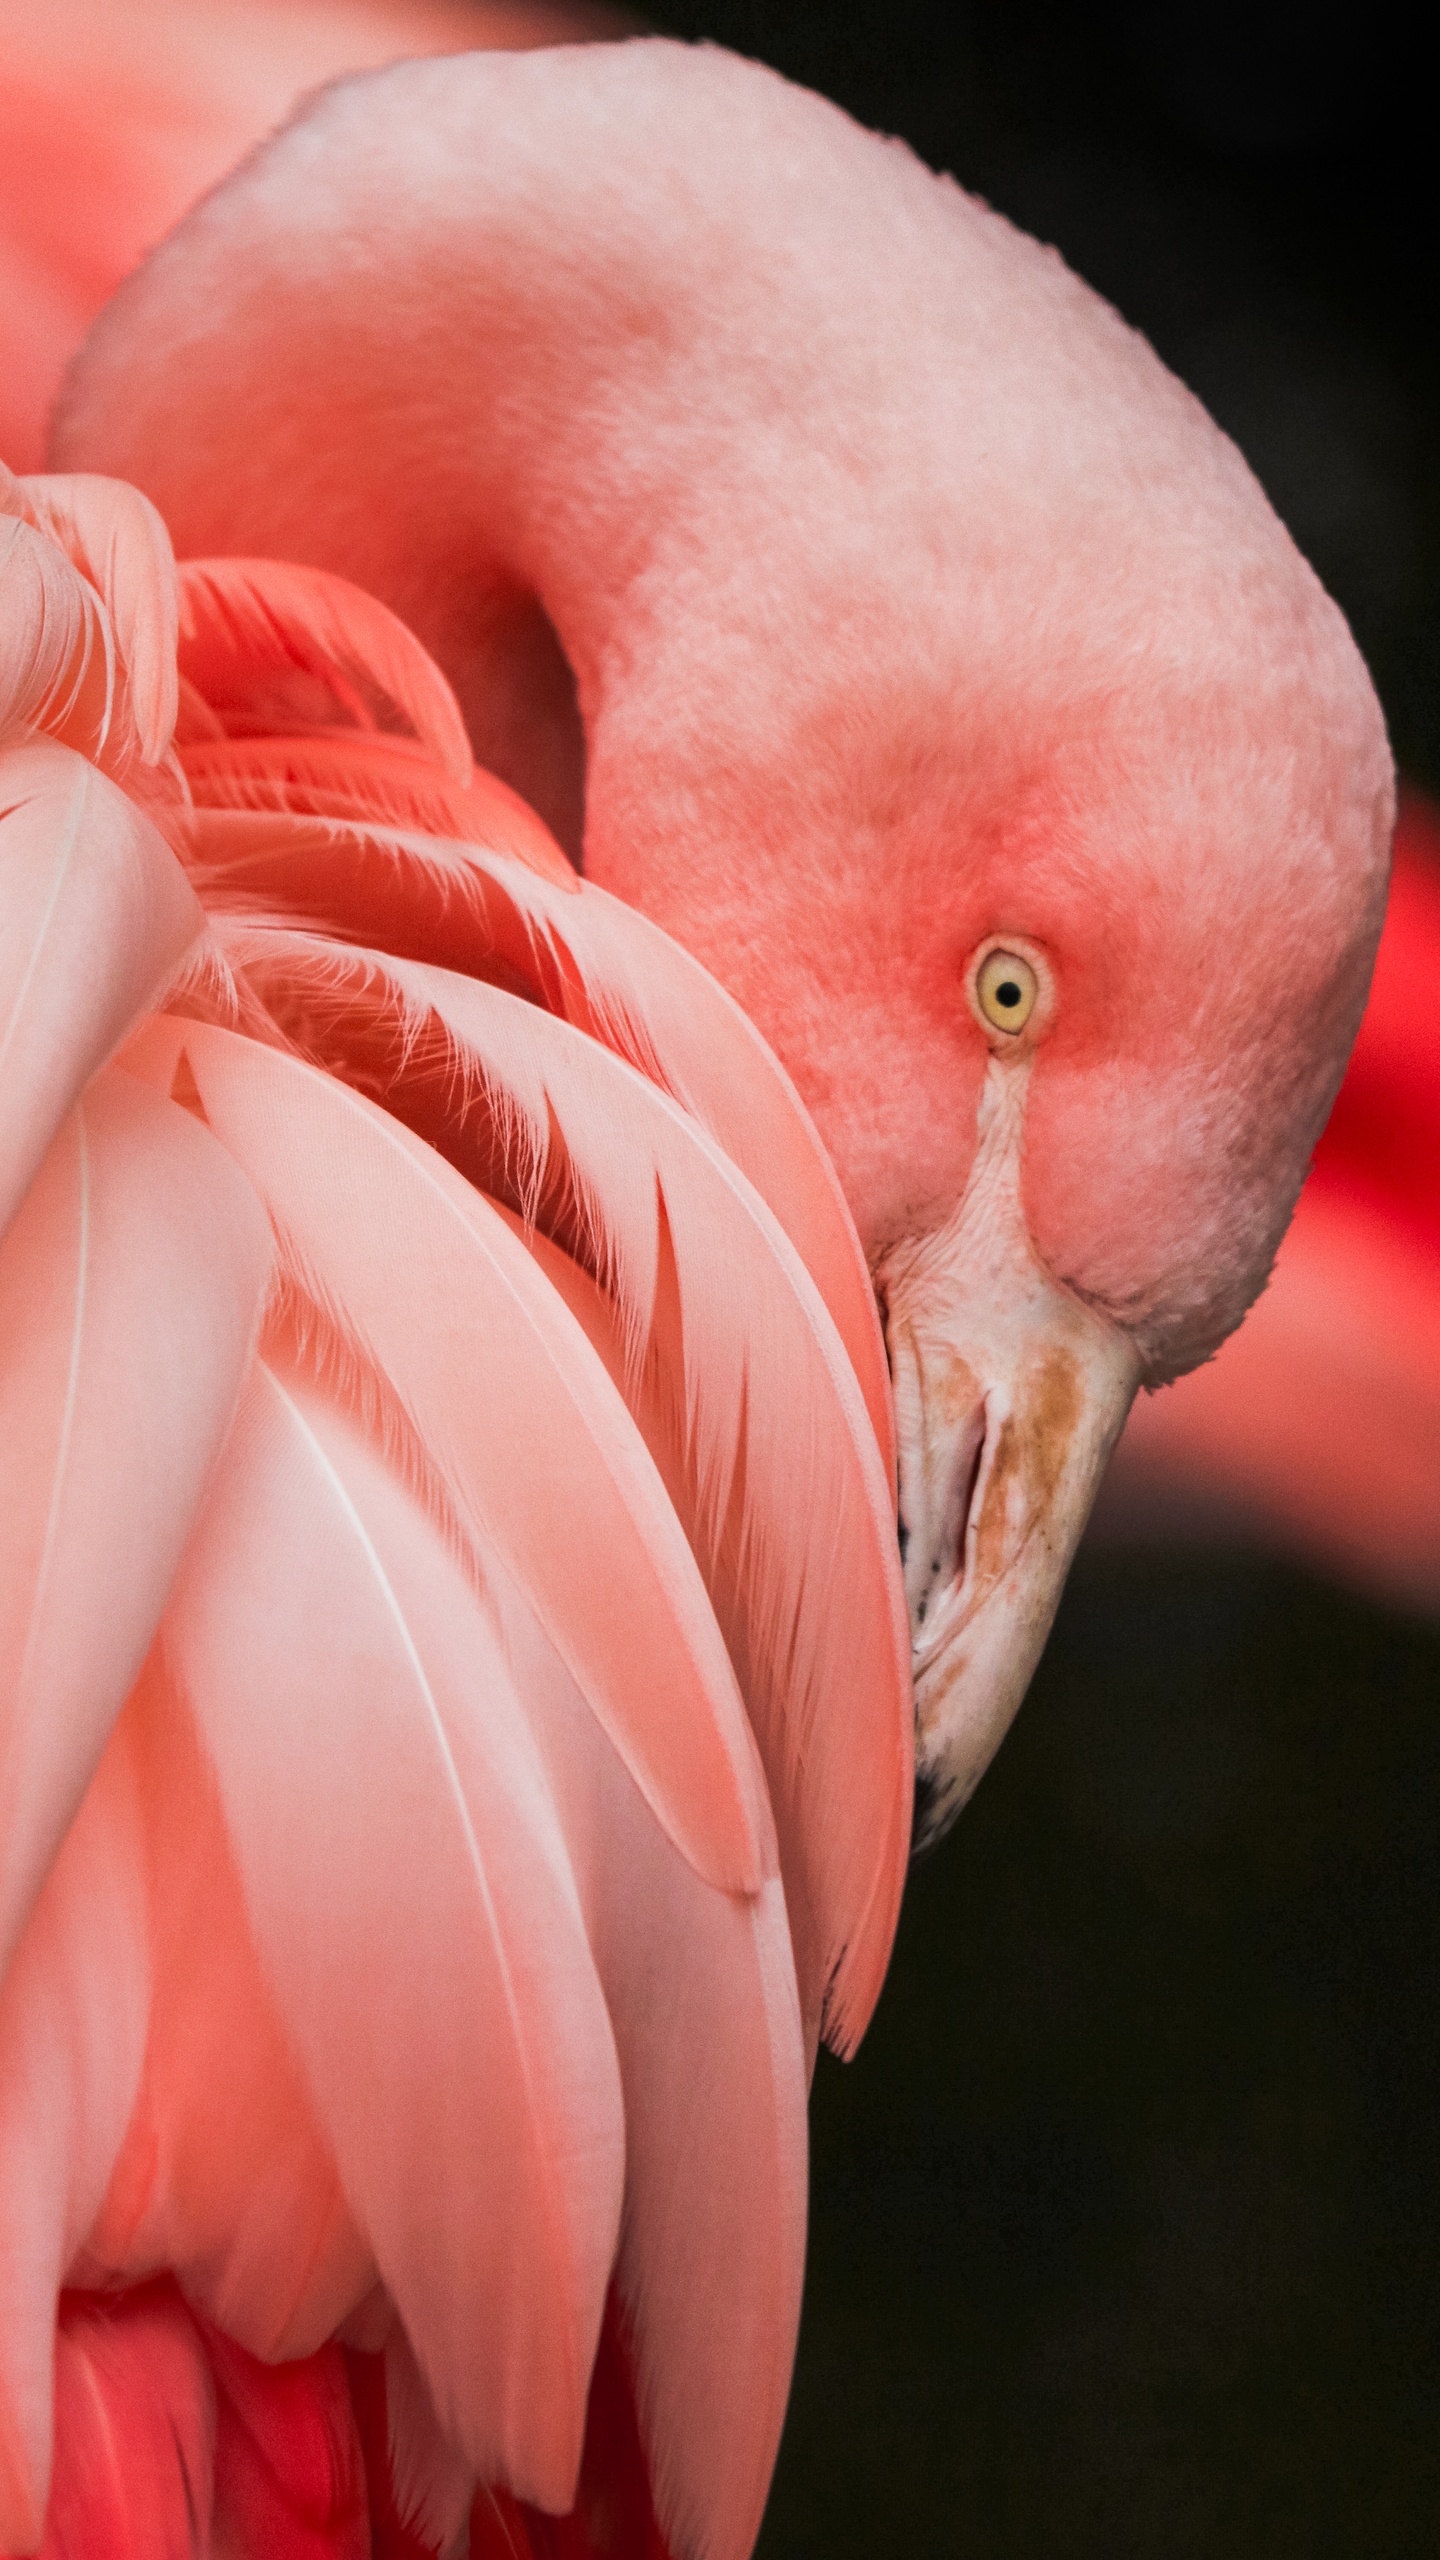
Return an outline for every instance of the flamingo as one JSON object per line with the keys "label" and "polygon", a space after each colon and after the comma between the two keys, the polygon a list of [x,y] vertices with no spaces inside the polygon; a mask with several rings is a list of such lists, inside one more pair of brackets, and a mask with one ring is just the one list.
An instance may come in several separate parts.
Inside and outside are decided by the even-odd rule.
{"label": "flamingo", "polygon": [[[1372,1003],[1338,1106],[1261,1301],[1223,1355],[1162,1395],[1136,1400],[1100,1497],[1094,1532],[1123,1539],[1215,1534],[1256,1538],[1404,1605],[1433,1609],[1440,1594],[1440,1438],[1428,1346],[1435,1336],[1426,1253],[1412,1251],[1413,1193],[1434,1150],[1431,1064],[1415,1050],[1425,1017],[1408,991],[1415,972],[1433,971],[1440,932],[1427,882],[1436,858],[1433,820],[1413,792],[1401,808],[1391,901]],[[129,0],[121,7],[69,0],[43,14],[0,0],[10,73],[0,100],[0,165],[9,280],[0,279],[6,366],[0,386],[0,450],[23,470],[40,460],[46,415],[87,325],[146,249],[322,80],[412,54],[568,41],[625,30],[619,14],[573,0],[463,0],[309,0],[277,10],[273,0]],[[1374,1097],[1391,1133],[1419,1113],[1418,1140],[1402,1152],[1372,1128],[1363,1201],[1353,1183],[1329,1178],[1333,1149],[1382,1042],[1377,1010],[1393,1005],[1410,1063]]]}
{"label": "flamingo", "polygon": [[1380,714],[1348,633],[1232,450],[1147,350],[1049,254],[822,103],[721,54],[656,43],[405,67],[335,89],[186,223],[104,315],[67,389],[50,475],[7,488],[6,1022],[5,1477],[0,2544],[191,2551],[745,2554],[757,2530],[789,2380],[803,2248],[804,2088],[819,2038],[852,2049],[884,1977],[919,1777],[927,1833],[959,1810],[1021,1698],[1097,1480],[1137,1387],[1203,1360],[1260,1289],[1359,1022],[1383,899],[1393,789]]}

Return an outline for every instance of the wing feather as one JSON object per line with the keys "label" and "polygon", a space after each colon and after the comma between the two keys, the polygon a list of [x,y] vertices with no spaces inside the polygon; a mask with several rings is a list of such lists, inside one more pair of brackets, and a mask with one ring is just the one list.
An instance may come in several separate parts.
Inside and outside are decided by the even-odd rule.
{"label": "wing feather", "polygon": [[470,844],[445,842],[354,816],[288,813],[258,803],[196,808],[186,843],[193,876],[209,910],[308,924],[335,937],[507,986],[583,1029],[670,1093],[705,1126],[778,1218],[824,1297],[856,1373],[891,1485],[895,1474],[893,1411],[883,1341],[865,1257],[828,1156],[792,1082],[743,1011],[690,955],[638,912],[567,873],[560,892],[507,856],[523,849],[496,829],[476,828]]}
{"label": "wing feather", "polygon": [[273,734],[312,725],[310,717],[297,724],[292,714],[319,708],[325,726],[341,721],[361,733],[389,727],[397,716],[448,780],[463,789],[473,771],[473,757],[458,705],[446,678],[407,626],[373,595],[325,571],[278,561],[229,557],[186,561],[179,571],[179,670],[231,735]]}
{"label": "wing feather", "polygon": [[120,791],[79,756],[47,740],[0,751],[0,1086],[6,1101],[0,1121],[0,1234],[11,1218],[57,1127],[83,1085],[149,1003],[203,927],[203,914],[170,848]]}
{"label": "wing feather", "polygon": [[270,1264],[270,1241],[252,1191],[221,1149],[188,1115],[114,1071],[97,1080],[62,1130],[0,1249],[0,1969],[12,1948],[149,1647],[208,1474],[233,1412]]}
{"label": "wing feather", "polygon": [[54,542],[29,521],[0,513],[0,736],[40,728],[86,755],[100,752],[108,740],[116,699],[116,654],[109,619],[98,595]]}
{"label": "wing feather", "polygon": [[697,1869],[728,1889],[751,1890],[774,1865],[773,1824],[733,1672],[696,1567],[653,1462],[595,1353],[496,1211],[439,1156],[369,1101],[299,1061],[218,1027],[159,1018],[127,1046],[126,1062],[168,1084],[183,1051],[208,1122],[265,1199],[291,1267],[409,1416],[483,1554],[496,1553],[519,1577],[647,1800]]}
{"label": "wing feather", "polygon": [[[209,2560],[216,2422],[215,2392],[207,2356],[193,2321],[171,2288],[152,2286],[117,2303],[77,2299],[65,2304],[55,2341],[56,2465],[42,2560]],[[302,2560],[302,2554],[270,2543],[266,2560]]]}
{"label": "wing feather", "polygon": [[438,839],[492,841],[563,894],[574,894],[575,875],[548,830],[501,782],[477,769],[463,785],[447,775],[422,747],[408,739],[379,732],[243,737],[194,736],[179,751],[191,796],[198,809],[285,814],[414,830]]}
{"label": "wing feather", "polygon": [[169,749],[177,711],[177,614],[176,569],[169,536],[159,512],[139,490],[122,481],[96,474],[31,475],[16,484],[36,523],[62,550],[103,601],[118,658],[116,697],[110,745],[121,760],[137,752],[146,764],[157,765]]}
{"label": "wing feather", "polygon": [[745,1695],[774,1804],[806,2014],[847,2051],[858,2039],[883,1981],[905,1876],[913,1786],[909,1639],[889,1495],[853,1372],[816,1287],[764,1202],[702,1127],[662,1092],[581,1032],[502,991],[439,970],[272,932],[240,938],[248,981],[332,1072],[355,1074],[482,1188],[500,1193],[582,1255],[614,1307],[623,1352],[616,1373],[689,1535]]}
{"label": "wing feather", "polygon": [[69,2266],[98,2212],[123,2141],[139,2081],[150,2004],[143,1843],[138,1793],[123,1741],[117,1735],[53,1864],[0,1987],[0,2549],[34,2550],[43,2528],[50,2479],[57,2298]]}
{"label": "wing feather", "polygon": [[693,1874],[647,1812],[528,1609],[503,1588],[498,1595],[515,1676],[543,1750],[568,1841],[619,2058],[627,2127],[625,2206],[616,2279],[656,2510],[676,2560],[747,2560],[760,2524],[788,2397],[802,2282],[805,2228],[807,2067],[783,1893],[774,1882],[753,1899],[716,1893]]}
{"label": "wing feather", "polygon": [[166,1621],[167,1657],[206,1734],[257,1940],[354,2210],[413,2343],[447,2431],[473,2462],[542,2504],[568,2505],[583,2437],[585,2399],[618,2221],[624,2143],[613,2051],[543,1775],[494,1629],[430,1524],[357,1430],[299,1379],[259,1363]]}

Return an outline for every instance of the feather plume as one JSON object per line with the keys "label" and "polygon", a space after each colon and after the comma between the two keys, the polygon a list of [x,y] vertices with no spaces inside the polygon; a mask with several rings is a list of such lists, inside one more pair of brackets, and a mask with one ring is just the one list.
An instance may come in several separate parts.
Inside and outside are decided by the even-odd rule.
{"label": "feather plume", "polygon": [[636,2383],[639,2421],[658,2515],[676,2560],[746,2560],[757,2531],[783,2422],[800,2304],[805,2222],[807,2069],[783,1893],[773,1882],[755,1899],[718,1895],[696,1877],[650,1817],[519,1595],[502,1582],[496,1592],[518,1688],[540,1742],[570,1851],[617,2050],[627,2121],[625,2205],[616,2280]]}
{"label": "feather plume", "polygon": [[0,514],[0,738],[38,728],[87,757],[100,756],[109,738],[116,697],[116,656],[109,618],[99,597],[55,543],[22,519]]}
{"label": "feather plume", "polygon": [[186,561],[179,571],[179,670],[231,737],[298,735],[313,727],[373,733],[393,728],[397,718],[447,780],[463,790],[473,774],[473,757],[458,706],[447,680],[406,625],[366,591],[317,569],[271,560],[228,558]]}
{"label": "feather plume", "polygon": [[146,1654],[244,1373],[269,1263],[269,1239],[253,1193],[220,1146],[186,1114],[113,1070],[95,1082],[60,1134],[0,1248],[0,1824],[0,1971],[11,1950]]}
{"label": "feather plume", "polygon": [[[33,2551],[43,2530],[51,2464],[52,2392],[58,2382],[65,2424],[68,2393],[64,2350],[57,2359],[55,2333],[58,2290],[102,2203],[124,2136],[139,2079],[148,2019],[150,1968],[146,1926],[142,1818],[135,1778],[122,1740],[117,1735],[52,1865],[0,1989],[0,2548]],[[62,2549],[92,2551],[97,2545],[78,2536]]]}
{"label": "feather plume", "polygon": [[331,2343],[306,2358],[272,2365],[248,2354],[209,2325],[203,2337],[215,2393],[214,2509],[219,2551],[267,2560],[372,2560],[364,2460],[341,2349]]}
{"label": "feather plume", "polygon": [[35,742],[0,751],[0,895],[6,927],[0,943],[0,1079],[6,1102],[0,1125],[0,1235],[10,1220],[64,1115],[82,1087],[149,1003],[203,927],[203,914],[172,852],[125,796],[77,755],[55,744]]}
{"label": "feather plume", "polygon": [[618,2219],[624,2142],[612,2047],[553,1811],[502,1650],[466,1579],[358,1431],[296,1378],[259,1366],[167,1617],[167,1656],[196,1713],[214,1762],[260,1951],[355,2211],[418,2355],[447,2433],[473,2463],[547,2506],[569,2505],[579,2459],[586,2394]]}
{"label": "feather plume", "polygon": [[546,828],[493,777],[476,772],[464,785],[450,778],[411,740],[379,732],[318,732],[290,737],[200,737],[180,748],[180,760],[193,803],[202,808],[290,814],[371,823],[465,842],[498,838],[502,849],[564,891],[574,890],[575,876]]}
{"label": "feather plume", "polygon": [[510,995],[448,973],[285,933],[229,934],[228,953],[291,1038],[333,1072],[364,1084],[486,1191],[498,1193],[582,1259],[613,1305],[624,1352],[618,1375],[696,1553],[749,1709],[774,1805],[805,2009],[843,2051],[857,2043],[883,1980],[904,1881],[913,1785],[909,1639],[889,1495],[853,1373],[817,1290],[765,1204],[696,1121],[595,1041]]}
{"label": "feather plume", "polygon": [[329,2339],[377,2284],[374,2261],[351,2216],[282,2019],[258,1961],[240,1875],[211,1761],[157,1643],[120,1719],[144,1805],[154,1983],[143,2077],[121,2161],[73,2282],[129,2285],[158,2267],[170,2268],[192,2308],[257,2357],[303,2359]]}
{"label": "feather plume", "polygon": [[387,2430],[386,2447],[397,2517],[427,2550],[459,2560],[467,2546],[465,2529],[477,2485],[474,2468],[461,2457],[441,2430],[429,2391],[403,2328],[396,2322],[385,2342],[383,2375]]}
{"label": "feather plume", "polygon": [[895,1476],[893,1411],[887,1364],[867,1264],[829,1159],[790,1079],[743,1011],[681,946],[624,903],[568,874],[563,897],[481,839],[469,845],[441,842],[381,824],[230,807],[197,809],[187,828],[185,855],[208,912],[306,923],[333,936],[505,985],[586,1031],[668,1092],[702,1123],[778,1218],[827,1303],[859,1382],[889,1484]]}
{"label": "feather plume", "polygon": [[140,491],[121,481],[95,474],[35,475],[17,483],[35,523],[56,542],[103,602],[116,653],[117,692],[111,745],[117,761],[137,752],[144,764],[158,766],[170,746],[177,709],[177,607],[175,563],[168,533],[158,511]]}
{"label": "feather plume", "polygon": [[651,1459],[601,1363],[496,1211],[430,1149],[375,1106],[308,1066],[222,1029],[159,1018],[127,1046],[126,1063],[169,1088],[178,1055],[186,1056],[207,1121],[266,1201],[289,1269],[399,1398],[483,1555],[496,1554],[516,1573],[648,1801],[697,1869],[728,1890],[755,1890],[774,1864],[773,1826],[742,1705],[703,1585]]}

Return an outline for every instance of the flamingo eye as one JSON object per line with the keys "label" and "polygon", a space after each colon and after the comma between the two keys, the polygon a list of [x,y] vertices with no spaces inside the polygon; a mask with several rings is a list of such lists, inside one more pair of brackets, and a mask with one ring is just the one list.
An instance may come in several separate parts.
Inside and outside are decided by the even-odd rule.
{"label": "flamingo eye", "polygon": [[982,961],[975,977],[975,1002],[984,1021],[992,1029],[1012,1037],[1023,1031],[1033,1014],[1039,995],[1039,981],[1030,962],[1015,952],[1002,948],[991,950]]}

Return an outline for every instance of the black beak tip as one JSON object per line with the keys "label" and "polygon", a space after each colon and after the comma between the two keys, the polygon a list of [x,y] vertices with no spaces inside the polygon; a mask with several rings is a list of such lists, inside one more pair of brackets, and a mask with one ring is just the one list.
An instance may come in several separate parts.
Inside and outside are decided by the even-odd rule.
{"label": "black beak tip", "polygon": [[911,1853],[913,1861],[924,1857],[938,1845],[950,1828],[960,1808],[951,1792],[933,1774],[917,1770],[915,1779]]}

